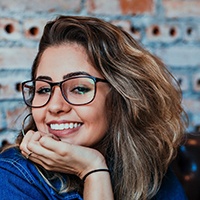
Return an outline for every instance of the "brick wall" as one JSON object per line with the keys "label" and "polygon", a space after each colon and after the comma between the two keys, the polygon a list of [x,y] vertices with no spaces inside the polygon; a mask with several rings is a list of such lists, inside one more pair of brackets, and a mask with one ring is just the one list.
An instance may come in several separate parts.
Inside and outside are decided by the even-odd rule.
{"label": "brick wall", "polygon": [[109,21],[127,30],[134,38],[140,42],[153,53],[161,57],[171,71],[180,82],[183,93],[183,103],[190,120],[190,124],[187,130],[188,132],[197,130],[200,126],[200,22],[200,0],[101,0],[33,0],[29,1],[25,0],[8,0],[6,1],[0,1],[0,142],[5,139],[12,142],[21,128],[21,121],[27,112],[22,101],[22,97],[19,85],[23,81],[29,79],[30,68],[36,52],[38,43],[43,27],[47,20],[52,19],[59,14],[78,15],[90,15],[99,17]]}

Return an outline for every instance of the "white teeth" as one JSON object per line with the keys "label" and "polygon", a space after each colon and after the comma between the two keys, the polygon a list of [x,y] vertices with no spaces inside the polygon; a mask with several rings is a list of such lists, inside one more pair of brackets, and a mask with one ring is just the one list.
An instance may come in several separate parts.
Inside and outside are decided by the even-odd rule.
{"label": "white teeth", "polygon": [[64,124],[50,124],[50,128],[54,130],[58,130],[71,129],[75,128],[82,125],[79,123],[80,124],[76,123],[66,123]]}
{"label": "white teeth", "polygon": [[70,122],[69,128],[72,129],[74,127],[72,122],[71,124]]}
{"label": "white teeth", "polygon": [[68,129],[69,128],[69,124],[65,124],[65,129]]}
{"label": "white teeth", "polygon": [[75,129],[78,125],[76,122],[74,125],[74,127]]}

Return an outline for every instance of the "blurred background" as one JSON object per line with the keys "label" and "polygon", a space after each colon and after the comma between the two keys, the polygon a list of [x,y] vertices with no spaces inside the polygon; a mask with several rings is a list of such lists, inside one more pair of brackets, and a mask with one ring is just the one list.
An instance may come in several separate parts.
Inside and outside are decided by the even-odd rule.
{"label": "blurred background", "polygon": [[180,84],[183,94],[183,104],[191,122],[186,132],[198,132],[200,125],[200,26],[200,0],[101,0],[33,0],[29,1],[25,0],[1,0],[0,3],[0,142],[7,140],[12,143],[21,127],[21,123],[26,113],[24,104],[22,98],[20,86],[21,82],[30,78],[30,69],[35,55],[37,51],[38,43],[42,33],[44,24],[49,20],[53,19],[58,15],[83,15],[100,17],[126,30],[138,41],[150,51],[162,59]]}

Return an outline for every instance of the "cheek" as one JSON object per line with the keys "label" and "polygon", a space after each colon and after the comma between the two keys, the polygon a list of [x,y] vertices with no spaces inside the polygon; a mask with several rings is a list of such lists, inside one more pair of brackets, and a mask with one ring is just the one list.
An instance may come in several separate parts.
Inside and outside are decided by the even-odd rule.
{"label": "cheek", "polygon": [[33,107],[32,111],[32,115],[36,125],[39,130],[38,126],[43,122],[43,120],[44,113],[43,109],[39,108],[34,109]]}
{"label": "cheek", "polygon": [[106,101],[106,95],[104,94],[104,95],[100,96],[102,95],[97,96],[96,101],[97,99],[96,104],[94,109],[95,111],[95,115],[93,116],[95,120],[95,122],[97,125],[98,126],[102,126],[101,130],[102,128],[105,132],[106,131],[108,127],[108,123]]}
{"label": "cheek", "polygon": [[[101,135],[103,135],[106,131],[108,126],[107,122],[107,118],[105,104],[103,103],[95,103],[95,106],[90,109],[89,110],[84,112],[86,122],[87,122],[91,129],[93,129],[93,131],[97,132]],[[100,100],[99,102],[101,102]]]}
{"label": "cheek", "polygon": [[84,115],[80,116],[82,120],[84,123],[84,129],[81,130],[81,139],[82,139],[80,144],[88,147],[95,146],[100,142],[105,135],[107,131],[108,127],[107,123],[107,119],[105,114],[105,110],[101,108],[101,110],[95,107],[92,109],[88,109],[82,112],[82,114]]}

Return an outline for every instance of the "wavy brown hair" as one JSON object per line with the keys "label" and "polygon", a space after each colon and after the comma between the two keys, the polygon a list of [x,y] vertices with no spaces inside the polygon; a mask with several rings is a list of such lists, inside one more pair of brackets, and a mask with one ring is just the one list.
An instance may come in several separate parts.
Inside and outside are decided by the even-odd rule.
{"label": "wavy brown hair", "polygon": [[[52,21],[48,22],[44,28],[44,32],[39,45],[39,50],[32,67],[32,78],[35,78],[40,59],[44,51],[49,47],[72,43],[76,43],[83,46],[86,51],[90,61],[95,68],[110,84],[111,90],[107,99],[107,113],[109,125],[106,136],[102,141],[98,148],[104,155],[111,172],[111,176],[114,194],[116,200],[127,200],[148,199],[154,196],[159,189],[162,179],[166,172],[170,163],[176,154],[176,150],[182,138],[185,127],[184,112],[181,106],[181,92],[176,82],[173,77],[162,62],[158,58],[147,51],[126,32],[108,22],[96,18],[76,16],[61,16]],[[33,121],[29,126],[35,130],[35,125]],[[71,182],[79,180],[76,179]]]}

